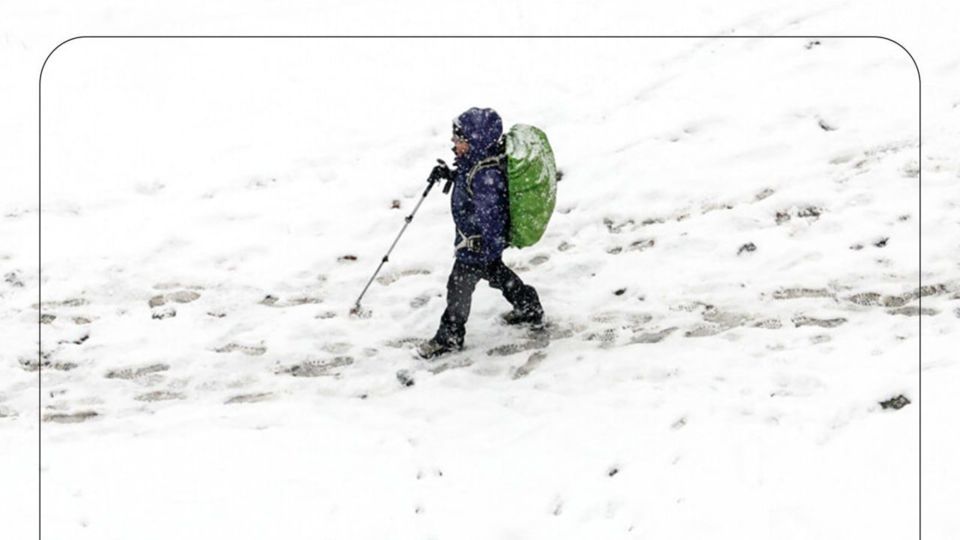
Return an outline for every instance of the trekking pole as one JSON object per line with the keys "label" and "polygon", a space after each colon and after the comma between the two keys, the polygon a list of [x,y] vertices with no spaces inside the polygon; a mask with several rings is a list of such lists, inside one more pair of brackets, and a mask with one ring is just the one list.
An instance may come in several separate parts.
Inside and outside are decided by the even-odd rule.
{"label": "trekking pole", "polygon": [[[389,257],[401,237],[413,219],[414,216],[434,185],[440,179],[432,174],[428,179],[428,184],[421,197],[411,213],[404,218],[404,224],[397,236],[380,262],[375,271],[366,284],[356,301],[354,306],[349,313],[352,315],[362,315],[361,301],[374,280],[385,263],[389,262]],[[447,178],[447,183],[444,188],[444,193],[448,193],[451,183],[451,179]],[[445,161],[439,159],[437,160],[442,166],[446,167]]]}

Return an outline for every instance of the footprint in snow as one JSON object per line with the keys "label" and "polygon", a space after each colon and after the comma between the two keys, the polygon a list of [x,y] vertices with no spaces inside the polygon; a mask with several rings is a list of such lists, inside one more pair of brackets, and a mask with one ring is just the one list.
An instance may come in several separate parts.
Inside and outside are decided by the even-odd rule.
{"label": "footprint in snow", "polygon": [[60,301],[48,301],[41,304],[35,303],[30,305],[34,310],[48,307],[77,307],[89,304],[88,300],[81,297],[70,298]]}
{"label": "footprint in snow", "polygon": [[885,296],[874,292],[867,292],[855,294],[846,298],[847,301],[861,306],[876,307],[898,308],[903,306],[918,297],[916,290],[914,293],[907,293],[900,295],[889,295]]}
{"label": "footprint in snow", "polygon": [[452,369],[459,369],[469,367],[473,365],[473,361],[468,356],[463,358],[451,359],[450,360],[437,363],[427,368],[427,371],[434,375],[436,375]]}
{"label": "footprint in snow", "polygon": [[52,413],[43,415],[42,420],[44,422],[61,423],[80,423],[97,417],[100,415],[95,411],[81,411],[73,413]]}
{"label": "footprint in snow", "polygon": [[914,295],[907,293],[908,294],[886,296],[882,298],[881,302],[884,307],[894,308],[901,307],[905,305],[915,298]]}
{"label": "footprint in snow", "polygon": [[8,272],[4,277],[4,281],[12,287],[21,288],[25,286],[25,285],[18,271]]}
{"label": "footprint in snow", "polygon": [[839,326],[847,322],[847,319],[841,317],[841,318],[822,319],[810,317],[803,315],[792,317],[791,321],[796,327],[811,326],[815,326],[825,328],[831,328]]}
{"label": "footprint in snow", "polygon": [[441,469],[435,469],[429,473],[424,471],[423,469],[418,469],[416,475],[416,479],[419,480],[426,478],[429,474],[435,477],[441,478],[445,475]]}
{"label": "footprint in snow", "polygon": [[620,311],[603,311],[590,317],[591,321],[605,324],[616,323],[620,323],[620,328],[637,332],[643,328],[647,323],[653,320],[653,316],[648,313],[627,313]]}
{"label": "footprint in snow", "polygon": [[775,221],[778,226],[789,221],[794,217],[805,219],[809,222],[817,221],[824,212],[822,208],[810,205],[802,207],[795,207],[778,211],[775,214]]}
{"label": "footprint in snow", "polygon": [[804,298],[833,298],[836,296],[826,288],[811,288],[793,287],[791,288],[782,288],[775,291],[771,294],[771,297],[778,300]]}
{"label": "footprint in snow", "polygon": [[732,328],[717,324],[706,323],[708,324],[697,324],[692,329],[688,330],[684,333],[684,337],[707,337],[719,334]]}
{"label": "footprint in snow", "polygon": [[18,361],[22,369],[29,372],[35,372],[42,369],[43,370],[69,371],[78,367],[78,364],[71,362],[54,362],[46,358],[39,361],[34,358],[20,358]]}
{"label": "footprint in snow", "polygon": [[606,323],[612,322],[619,319],[623,313],[616,311],[606,311],[604,312],[598,313],[592,316],[591,320],[595,322]]}
{"label": "footprint in snow", "polygon": [[713,306],[703,310],[702,316],[705,322],[721,327],[723,330],[727,330],[744,325],[752,320],[752,316],[745,314],[722,311]]}
{"label": "footprint in snow", "polygon": [[836,131],[837,129],[836,125],[822,118],[818,118],[818,126],[824,131],[830,132],[831,131]]}
{"label": "footprint in snow", "polygon": [[327,343],[321,346],[321,350],[333,354],[340,354],[344,353],[348,351],[352,348],[351,344],[347,342],[333,342],[331,343]]}
{"label": "footprint in snow", "polygon": [[166,300],[169,301],[179,303],[190,303],[200,298],[200,294],[195,291],[189,290],[180,290],[165,295]]}
{"label": "footprint in snow", "polygon": [[633,241],[626,247],[627,251],[643,251],[647,249],[651,248],[655,246],[655,239],[647,238],[644,238]]}
{"label": "footprint in snow", "polygon": [[615,328],[606,328],[598,332],[591,332],[586,334],[583,338],[586,341],[595,341],[599,342],[601,348],[609,348],[615,346],[619,333],[619,331]]}
{"label": "footprint in snow", "polygon": [[183,289],[196,290],[203,290],[204,287],[197,285],[190,285],[184,284],[177,282],[161,282],[154,285],[153,288],[159,290]]}
{"label": "footprint in snow", "polygon": [[638,343],[645,344],[658,343],[670,335],[678,329],[677,327],[670,327],[654,332],[647,332],[635,335],[630,338],[630,343]]}
{"label": "footprint in snow", "polygon": [[548,320],[542,329],[530,328],[527,333],[529,339],[540,342],[547,340],[552,340],[563,339],[571,337],[576,333],[585,331],[588,326],[580,324],[573,324],[559,323]]}
{"label": "footprint in snow", "polygon": [[335,369],[351,365],[355,362],[351,356],[338,356],[331,359],[321,360],[308,360],[292,365],[282,367],[276,370],[276,374],[281,374],[290,375],[296,377],[308,377],[335,376],[340,374]]}
{"label": "footprint in snow", "polygon": [[90,337],[89,332],[86,332],[73,339],[65,339],[57,341],[58,344],[66,344],[81,345],[87,341]]}
{"label": "footprint in snow", "polygon": [[701,214],[706,214],[714,211],[721,210],[729,210],[734,209],[735,205],[728,203],[708,203],[701,206]]}
{"label": "footprint in snow", "polygon": [[708,304],[705,302],[701,302],[697,300],[697,301],[682,303],[684,304],[678,304],[670,307],[670,311],[684,311],[691,313],[695,311],[699,311],[711,309],[715,309],[714,308],[713,304]]}
{"label": "footprint in snow", "polygon": [[411,300],[409,304],[412,309],[418,309],[426,306],[435,295],[429,294],[421,294]]}
{"label": "footprint in snow", "polygon": [[110,370],[103,376],[108,379],[115,379],[132,380],[169,370],[170,366],[164,363],[156,363],[135,367],[128,367]]}
{"label": "footprint in snow", "polygon": [[214,349],[215,352],[220,353],[228,353],[237,351],[249,356],[262,356],[268,349],[262,345],[256,345],[252,346],[239,344],[231,342],[221,347]]}
{"label": "footprint in snow", "polygon": [[382,285],[387,286],[405,277],[417,275],[430,275],[431,271],[427,269],[413,268],[389,273],[377,278],[377,282]]}
{"label": "footprint in snow", "polygon": [[292,307],[313,304],[318,304],[323,302],[322,298],[306,295],[294,296],[281,301],[279,297],[269,294],[258,302],[262,305],[279,308]]}
{"label": "footprint in snow", "polygon": [[920,171],[919,165],[916,160],[910,160],[903,165],[900,170],[902,177],[907,178],[915,178],[919,177]]}
{"label": "footprint in snow", "polygon": [[269,392],[263,393],[255,393],[238,395],[231,397],[223,403],[227,404],[256,403],[266,401],[272,398],[273,394]]}
{"label": "footprint in snow", "polygon": [[516,343],[511,343],[497,346],[487,350],[486,353],[489,356],[507,356],[535,348],[537,346],[532,342],[520,342]]}
{"label": "footprint in snow", "polygon": [[770,188],[765,188],[757,193],[754,197],[754,201],[761,201],[771,196],[776,192]]}
{"label": "footprint in snow", "polygon": [[662,217],[652,217],[644,218],[641,222],[641,226],[647,226],[666,223],[667,220],[671,218],[678,222],[686,219],[690,217],[690,214],[681,212],[681,213],[676,214],[670,218]]}
{"label": "footprint in snow", "polygon": [[396,377],[398,381],[402,386],[406,387],[410,387],[415,385],[416,380],[412,371],[405,369],[401,369],[396,372]]}
{"label": "footprint in snow", "polygon": [[529,356],[525,363],[514,370],[512,377],[515,380],[525,377],[531,373],[536,367],[540,365],[547,356],[546,352],[542,351],[536,351]]}
{"label": "footprint in snow", "polygon": [[847,301],[862,306],[880,306],[882,301],[882,295],[875,292],[865,292],[852,295],[846,298]]}
{"label": "footprint in snow", "polygon": [[425,341],[421,338],[417,337],[405,337],[391,340],[384,343],[387,346],[391,348],[412,348],[417,346],[420,342]]}
{"label": "footprint in snow", "polygon": [[0,419],[7,418],[15,418],[19,415],[16,411],[5,406],[0,405]]}
{"label": "footprint in snow", "polygon": [[182,400],[186,398],[184,394],[176,392],[166,391],[151,391],[134,397],[134,399],[138,401],[150,402],[176,400]]}
{"label": "footprint in snow", "polygon": [[772,329],[778,329],[782,328],[782,323],[779,319],[773,318],[760,320],[754,323],[753,327],[757,328]]}
{"label": "footprint in snow", "polygon": [[921,308],[917,306],[907,306],[888,310],[887,313],[891,315],[916,316],[931,316],[936,315],[940,312],[935,309],[926,307]]}
{"label": "footprint in snow", "polygon": [[633,226],[635,223],[633,219],[629,219],[617,222],[612,219],[607,217],[608,218],[603,218],[603,223],[606,228],[610,234],[619,234],[623,232],[624,228]]}
{"label": "footprint in snow", "polygon": [[151,311],[151,318],[157,320],[162,320],[170,318],[176,317],[177,313],[176,309],[170,305],[166,307],[154,307]]}

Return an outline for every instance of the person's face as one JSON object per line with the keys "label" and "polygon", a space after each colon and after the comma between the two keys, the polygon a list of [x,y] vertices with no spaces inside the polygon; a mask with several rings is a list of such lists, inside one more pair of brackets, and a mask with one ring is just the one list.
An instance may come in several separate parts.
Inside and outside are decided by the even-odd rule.
{"label": "person's face", "polygon": [[468,152],[470,147],[467,140],[455,134],[451,139],[454,144],[453,151],[457,157],[461,157],[465,156]]}

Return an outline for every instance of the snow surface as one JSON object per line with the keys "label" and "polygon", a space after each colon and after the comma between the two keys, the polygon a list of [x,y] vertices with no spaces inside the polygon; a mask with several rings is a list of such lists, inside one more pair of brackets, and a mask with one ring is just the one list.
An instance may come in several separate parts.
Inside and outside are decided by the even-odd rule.
{"label": "snow surface", "polygon": [[[914,65],[899,46],[886,40],[696,40],[116,41],[85,39],[66,43],[51,59],[44,74],[43,295],[43,506],[46,538],[284,537],[295,538],[905,538],[917,528],[918,316],[933,335],[952,335],[959,315],[955,236],[946,225],[924,239],[924,289],[917,290],[918,87]],[[439,320],[454,236],[445,197],[432,192],[364,301],[370,318],[350,318],[348,309],[416,201],[435,157],[449,158],[449,119],[470,105],[495,106],[507,122],[540,125],[549,135],[563,173],[554,220],[538,246],[506,252],[505,260],[539,291],[550,321],[550,342],[495,322],[507,304],[486,286],[477,288],[465,351],[440,365],[413,358],[414,340],[430,336]],[[0,455],[22,456],[16,444],[36,436],[36,353],[36,288],[29,204],[5,205],[3,252],[3,361],[0,365]],[[924,156],[934,193],[946,193],[956,178],[955,153]],[[479,76],[437,78],[438,68],[466,61]],[[28,511],[31,500],[4,494],[4,508]],[[879,402],[902,395],[915,402],[899,410],[883,409]],[[36,472],[4,467],[15,483],[31,482]],[[945,356],[924,365],[929,370],[954,366]],[[412,387],[397,380],[401,370],[412,372]],[[955,192],[938,204],[956,208]]]}

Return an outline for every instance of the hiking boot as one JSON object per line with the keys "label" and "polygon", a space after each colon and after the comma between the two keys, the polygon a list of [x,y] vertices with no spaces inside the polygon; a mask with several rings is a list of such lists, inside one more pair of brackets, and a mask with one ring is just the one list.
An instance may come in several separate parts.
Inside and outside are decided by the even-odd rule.
{"label": "hiking boot", "polygon": [[419,356],[424,359],[428,359],[437,357],[447,353],[462,350],[463,346],[460,344],[446,342],[442,342],[435,339],[431,339],[422,343],[421,343],[417,350]]}
{"label": "hiking boot", "polygon": [[542,311],[531,312],[514,309],[512,311],[502,314],[501,318],[503,322],[509,325],[530,324],[533,326],[543,326],[543,315]]}

